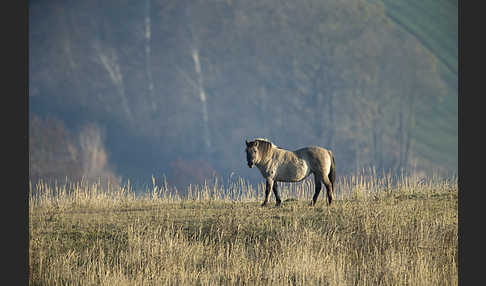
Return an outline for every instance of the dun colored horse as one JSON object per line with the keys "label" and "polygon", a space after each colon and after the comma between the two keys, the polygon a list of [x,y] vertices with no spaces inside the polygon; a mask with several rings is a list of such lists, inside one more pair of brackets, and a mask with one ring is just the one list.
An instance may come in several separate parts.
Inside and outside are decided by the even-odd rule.
{"label": "dun colored horse", "polygon": [[299,182],[306,178],[310,173],[314,174],[315,186],[315,193],[310,205],[315,205],[323,184],[327,187],[327,201],[329,206],[334,198],[335,166],[333,153],[329,150],[316,146],[305,147],[294,151],[285,150],[278,147],[266,139],[258,138],[250,142],[245,139],[246,147],[247,163],[250,168],[257,166],[266,181],[265,198],[262,206],[266,205],[268,201],[271,189],[276,197],[276,207],[282,203],[278,191],[277,182]]}

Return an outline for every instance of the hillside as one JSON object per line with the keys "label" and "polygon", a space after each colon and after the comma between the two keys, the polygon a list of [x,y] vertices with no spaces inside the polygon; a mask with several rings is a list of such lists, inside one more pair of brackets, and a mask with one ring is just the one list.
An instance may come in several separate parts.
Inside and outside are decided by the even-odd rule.
{"label": "hillside", "polygon": [[457,172],[457,51],[452,40],[458,25],[443,19],[455,8],[449,2],[432,7],[417,2],[325,1],[189,1],[149,0],[138,1],[87,1],[61,2],[29,1],[29,49],[30,177],[58,176],[91,177],[103,176],[113,178],[150,180],[151,175],[179,186],[203,182],[205,178],[216,175],[227,178],[233,175],[260,182],[260,175],[246,167],[243,154],[244,140],[254,137],[266,137],[282,148],[295,149],[307,145],[321,145],[333,150],[339,174],[348,174],[369,166],[385,172],[407,170],[424,174]]}
{"label": "hillside", "polygon": [[409,33],[413,35],[429,50],[437,57],[439,64],[439,70],[442,77],[447,84],[449,91],[447,96],[439,102],[431,102],[427,105],[433,108],[423,110],[420,114],[420,119],[415,133],[417,153],[435,162],[457,166],[458,162],[457,152],[458,144],[458,66],[458,2],[454,0],[430,1],[403,1],[383,0],[387,14],[396,24]]}

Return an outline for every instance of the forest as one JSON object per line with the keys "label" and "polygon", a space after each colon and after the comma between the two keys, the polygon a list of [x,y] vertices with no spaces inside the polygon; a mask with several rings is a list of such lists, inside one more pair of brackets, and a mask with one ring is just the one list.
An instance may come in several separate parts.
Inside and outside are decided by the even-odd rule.
{"label": "forest", "polygon": [[[389,1],[354,0],[350,1],[288,0],[245,1],[239,0],[151,0],[137,1],[123,0],[47,1],[29,1],[29,178],[56,177],[108,178],[114,181],[166,178],[169,183],[181,187],[202,182],[211,177],[242,177],[254,182],[261,180],[260,174],[246,165],[244,151],[246,138],[266,137],[280,147],[293,150],[308,145],[319,145],[332,150],[335,156],[338,177],[369,167],[381,172],[414,172],[425,176],[437,172],[445,174],[457,173],[457,97],[457,21],[457,1],[438,1],[435,8],[411,0],[393,4]],[[434,23],[431,29],[422,29],[426,20]]]}

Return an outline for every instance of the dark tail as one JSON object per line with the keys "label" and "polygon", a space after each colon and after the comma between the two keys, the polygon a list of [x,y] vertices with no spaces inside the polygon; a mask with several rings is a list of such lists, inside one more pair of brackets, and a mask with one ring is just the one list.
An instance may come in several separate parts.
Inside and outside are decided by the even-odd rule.
{"label": "dark tail", "polygon": [[333,191],[334,191],[334,184],[336,176],[335,165],[334,155],[333,155],[332,151],[328,150],[329,153],[331,158],[331,164],[329,176],[329,179],[331,183]]}

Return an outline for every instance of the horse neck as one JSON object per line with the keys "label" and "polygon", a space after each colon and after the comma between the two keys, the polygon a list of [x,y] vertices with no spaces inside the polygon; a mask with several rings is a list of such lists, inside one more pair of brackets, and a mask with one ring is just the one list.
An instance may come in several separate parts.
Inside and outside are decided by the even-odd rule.
{"label": "horse neck", "polygon": [[259,166],[260,169],[264,168],[265,169],[269,164],[272,160],[272,156],[275,148],[273,146],[261,159],[258,163],[257,166]]}

